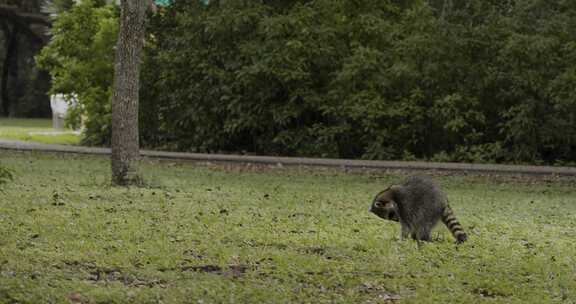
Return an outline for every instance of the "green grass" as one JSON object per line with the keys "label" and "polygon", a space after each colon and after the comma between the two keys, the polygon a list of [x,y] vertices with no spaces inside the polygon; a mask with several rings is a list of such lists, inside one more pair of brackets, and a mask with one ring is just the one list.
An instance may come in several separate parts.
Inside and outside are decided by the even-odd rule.
{"label": "green grass", "polygon": [[70,133],[70,130],[66,130],[65,132],[52,134],[41,134],[44,132],[52,132],[56,131],[52,127],[52,121],[49,119],[22,119],[0,118],[0,139],[4,139],[30,141],[52,144],[72,144],[70,145],[78,144],[80,140],[80,136],[78,134]]}
{"label": "green grass", "polygon": [[0,151],[0,162],[15,172],[15,179],[0,192],[0,303],[393,303],[574,303],[576,299],[576,194],[574,178],[530,178],[469,175],[435,175],[447,191],[453,208],[469,234],[470,241],[457,247],[445,227],[435,229],[435,242],[419,246],[415,241],[398,241],[399,225],[379,219],[367,212],[372,196],[391,182],[404,177],[404,172],[348,172],[320,169],[204,165],[145,162],[141,168],[149,186],[145,188],[117,188],[109,186],[110,171],[108,158]]}

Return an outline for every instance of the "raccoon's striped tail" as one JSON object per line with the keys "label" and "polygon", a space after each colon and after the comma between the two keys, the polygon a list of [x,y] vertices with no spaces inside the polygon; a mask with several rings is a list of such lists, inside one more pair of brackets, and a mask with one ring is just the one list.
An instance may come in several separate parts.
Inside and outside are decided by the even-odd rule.
{"label": "raccoon's striped tail", "polygon": [[464,231],[462,226],[455,217],[453,212],[449,205],[447,205],[444,210],[442,216],[442,221],[448,228],[457,241],[457,243],[461,243],[467,240],[467,235]]}

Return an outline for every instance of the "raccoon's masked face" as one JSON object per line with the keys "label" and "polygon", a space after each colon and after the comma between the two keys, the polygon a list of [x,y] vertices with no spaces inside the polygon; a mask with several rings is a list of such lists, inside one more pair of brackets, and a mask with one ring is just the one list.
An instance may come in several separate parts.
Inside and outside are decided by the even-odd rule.
{"label": "raccoon's masked face", "polygon": [[384,219],[398,222],[399,220],[396,203],[385,195],[378,195],[374,200],[371,207],[369,211],[373,213],[379,217]]}

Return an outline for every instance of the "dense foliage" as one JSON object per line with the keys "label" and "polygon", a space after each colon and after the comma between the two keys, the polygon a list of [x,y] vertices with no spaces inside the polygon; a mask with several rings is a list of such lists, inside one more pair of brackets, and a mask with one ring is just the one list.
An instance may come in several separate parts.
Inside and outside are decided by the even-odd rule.
{"label": "dense foliage", "polygon": [[51,93],[58,93],[67,95],[70,99],[78,102],[78,106],[74,107],[67,120],[68,124],[72,127],[79,127],[81,123],[85,127],[83,143],[99,145],[109,143],[111,123],[110,118],[112,85],[114,65],[114,47],[116,40],[118,27],[117,22],[118,11],[111,5],[105,5],[104,1],[86,0],[68,10],[60,12],[53,25],[52,31],[53,35],[51,41],[36,58],[40,67],[49,71],[53,80]]}
{"label": "dense foliage", "polygon": [[156,40],[154,75],[148,85],[157,93],[155,100],[162,129],[179,148],[204,151],[241,150],[275,154],[376,158],[430,158],[440,160],[497,161],[576,160],[576,35],[574,31],[576,7],[573,1],[543,1],[539,0],[507,1],[377,1],[320,0],[316,1],[292,1],[290,5],[272,1],[229,1],[206,8],[186,2],[178,2],[150,28]]}
{"label": "dense foliage", "polygon": [[[142,139],[146,145],[197,151],[241,151],[271,154],[382,159],[424,159],[466,161],[567,163],[576,161],[576,34],[576,2],[563,0],[457,1],[344,0],[288,1],[261,0],[257,1],[214,1],[207,6],[195,1],[177,1],[151,19],[144,63],[141,120]],[[94,133],[90,128],[86,134],[107,138],[107,132]]]}

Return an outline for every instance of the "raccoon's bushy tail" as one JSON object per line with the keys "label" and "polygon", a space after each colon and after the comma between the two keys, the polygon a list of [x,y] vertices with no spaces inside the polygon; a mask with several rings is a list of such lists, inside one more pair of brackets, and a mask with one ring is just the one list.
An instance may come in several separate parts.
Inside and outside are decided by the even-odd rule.
{"label": "raccoon's bushy tail", "polygon": [[457,241],[457,243],[461,243],[467,240],[467,235],[464,231],[462,226],[455,217],[451,207],[447,205],[444,209],[442,216],[442,221],[448,228]]}

